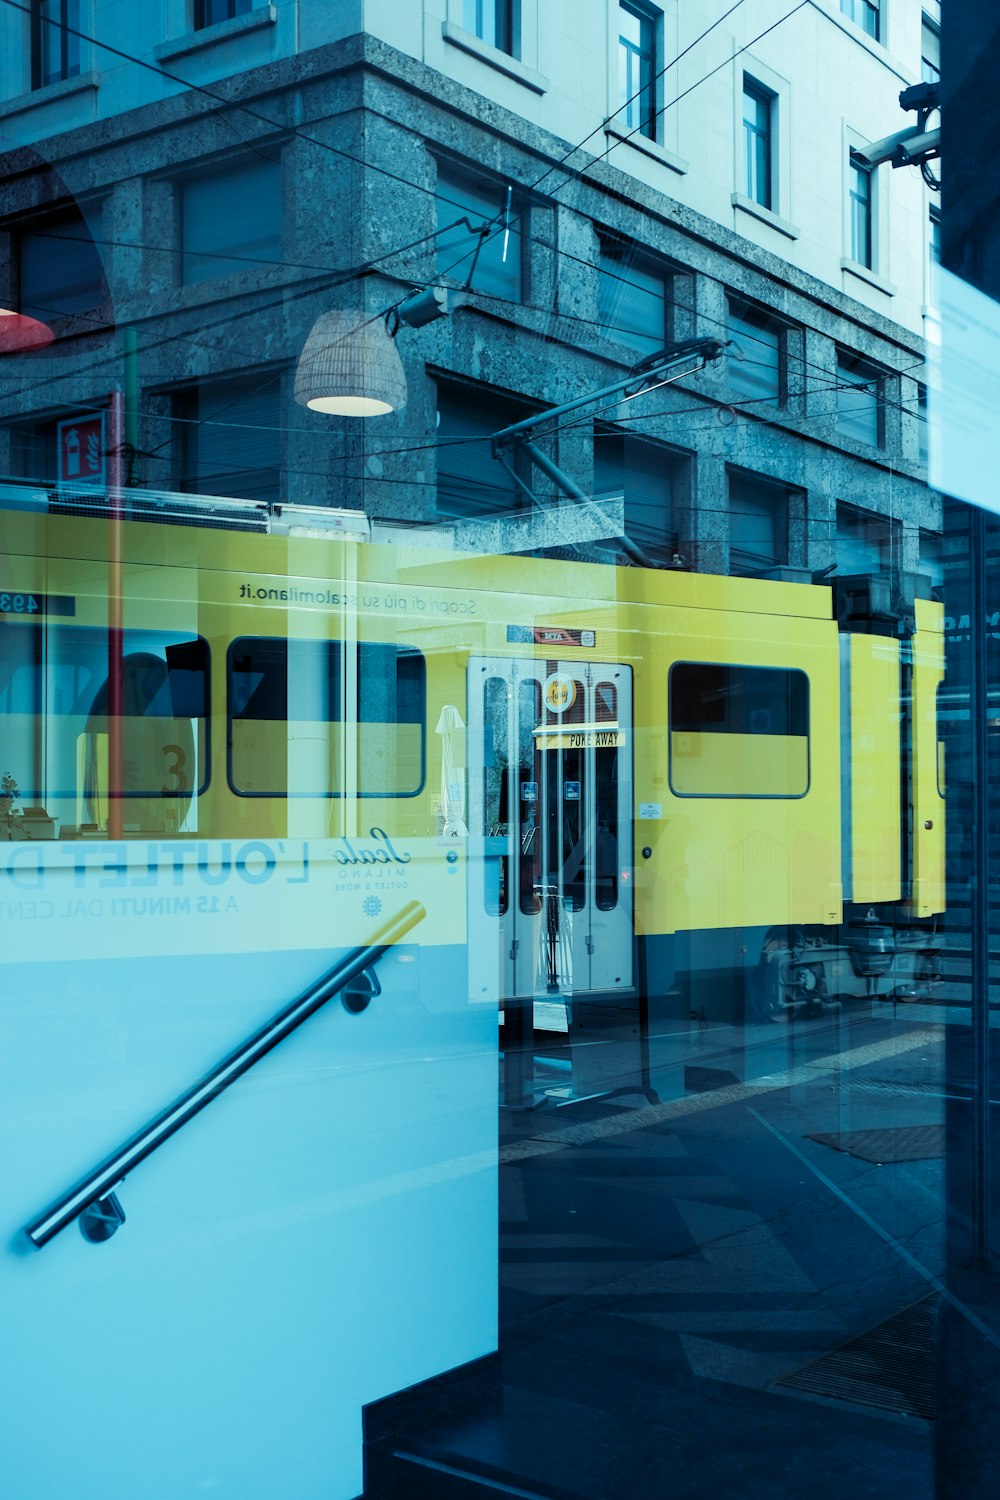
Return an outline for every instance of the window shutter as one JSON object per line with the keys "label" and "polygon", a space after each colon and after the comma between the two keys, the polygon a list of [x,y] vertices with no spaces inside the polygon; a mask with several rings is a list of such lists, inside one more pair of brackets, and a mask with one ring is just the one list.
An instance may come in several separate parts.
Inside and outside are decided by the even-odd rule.
{"label": "window shutter", "polygon": [[879,423],[879,377],[877,372],[850,356],[838,356],[837,371],[838,385],[856,388],[837,390],[837,430],[842,435],[873,446],[878,446],[880,438]]}
{"label": "window shutter", "polygon": [[616,433],[602,433],[599,429],[595,434],[594,467],[594,491],[596,496],[612,496],[623,493],[625,498],[625,530],[630,539],[642,546],[664,551],[672,551],[675,543],[672,510],[672,472],[675,461],[672,454],[658,445]]}
{"label": "window shutter", "polygon": [[278,500],[280,484],[279,375],[260,374],[204,384],[179,404],[188,425],[181,435],[185,453],[182,486],[186,491],[261,500]]}
{"label": "window shutter", "polygon": [[53,221],[37,231],[23,233],[20,238],[20,291],[22,312],[43,321],[55,314],[89,313],[102,306],[104,291],[103,266],[89,228],[81,215]]}
{"label": "window shutter", "polygon": [[666,288],[665,273],[647,263],[605,250],[601,253],[599,273],[599,318],[606,335],[615,342],[626,344],[646,354],[658,352],[666,344]]}
{"label": "window shutter", "polygon": [[478,179],[440,167],[438,174],[437,197],[437,226],[447,231],[437,237],[437,272],[453,283],[464,283],[469,276],[481,236],[464,225],[447,228],[464,215],[474,224],[497,221],[482,242],[472,279],[472,290],[510,300],[519,300],[521,296],[522,245],[520,227],[525,211],[524,201],[512,193],[509,231],[505,231],[502,217],[506,204],[507,183]]}
{"label": "window shutter", "polygon": [[515,509],[522,504],[521,494],[507,470],[492,455],[489,435],[529,414],[528,408],[489,394],[440,382],[438,388],[437,505],[439,515],[453,517],[483,516]]}
{"label": "window shutter", "polygon": [[278,161],[256,159],[220,170],[209,171],[183,181],[181,195],[183,282],[189,284],[254,270],[266,270],[281,259],[281,169]]}
{"label": "window shutter", "polygon": [[783,487],[746,476],[730,475],[730,571],[734,574],[760,573],[785,561],[787,541],[787,495]]}
{"label": "window shutter", "polygon": [[749,305],[732,301],[728,309],[728,331],[743,357],[729,351],[727,373],[730,389],[751,400],[759,400],[763,406],[766,397],[778,402],[780,395],[780,331],[778,326],[761,311]]}

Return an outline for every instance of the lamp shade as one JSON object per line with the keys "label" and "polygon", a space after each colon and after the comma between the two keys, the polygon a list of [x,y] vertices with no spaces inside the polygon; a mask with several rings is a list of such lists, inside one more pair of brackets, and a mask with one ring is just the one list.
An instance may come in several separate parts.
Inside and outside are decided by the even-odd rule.
{"label": "lamp shade", "polygon": [[30,352],[44,347],[53,341],[54,336],[52,330],[39,320],[4,307],[0,306],[0,355]]}
{"label": "lamp shade", "polygon": [[314,410],[337,415],[362,417],[384,414],[404,406],[406,398],[406,380],[398,350],[381,316],[367,320],[363,313],[346,310],[333,310],[320,315],[309,334],[298,362],[294,392],[296,401]]}

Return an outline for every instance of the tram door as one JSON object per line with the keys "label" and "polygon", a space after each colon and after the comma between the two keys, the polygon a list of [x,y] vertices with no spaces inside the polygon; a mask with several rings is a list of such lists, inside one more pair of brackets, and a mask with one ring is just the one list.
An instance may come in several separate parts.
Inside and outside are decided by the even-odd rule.
{"label": "tram door", "polygon": [[631,785],[631,669],[626,666],[575,662],[474,659],[470,664],[469,701],[470,831],[483,850],[470,893],[473,994],[494,989],[499,999],[534,1000],[535,1025],[543,1025],[546,1008],[570,1017],[574,996],[625,990],[632,986],[633,943]]}

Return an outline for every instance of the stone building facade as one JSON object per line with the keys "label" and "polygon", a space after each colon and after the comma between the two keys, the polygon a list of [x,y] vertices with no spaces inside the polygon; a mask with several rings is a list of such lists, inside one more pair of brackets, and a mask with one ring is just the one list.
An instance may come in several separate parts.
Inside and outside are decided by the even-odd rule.
{"label": "stone building facade", "polygon": [[[122,329],[134,330],[138,418],[128,479],[137,486],[363,509],[375,526],[418,526],[523,506],[526,495],[491,456],[488,435],[516,419],[609,385],[664,342],[698,336],[731,341],[724,359],[619,407],[586,413],[548,440],[549,452],[587,495],[625,494],[626,529],[657,556],[711,572],[895,570],[940,575],[939,506],[925,486],[924,336],[933,298],[932,199],[915,172],[862,172],[851,148],[903,125],[897,92],[933,65],[934,16],[915,1],[810,0],[794,8],[762,0],[728,10],[717,0],[692,5],[524,0],[249,4],[247,0],[134,8],[93,0],[41,24],[30,5],[3,7],[0,123],[5,151],[3,297],[51,323],[57,339],[45,352],[4,360],[0,473],[43,482],[57,477],[56,422],[104,406],[125,375]],[[372,318],[429,283],[452,288],[450,316],[397,337],[410,393],[404,409],[362,424],[305,411],[291,396],[297,356],[318,314],[338,305]]]}

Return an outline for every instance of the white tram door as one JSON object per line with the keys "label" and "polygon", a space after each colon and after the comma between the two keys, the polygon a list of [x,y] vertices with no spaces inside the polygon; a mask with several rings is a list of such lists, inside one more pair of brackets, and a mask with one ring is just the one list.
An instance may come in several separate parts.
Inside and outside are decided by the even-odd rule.
{"label": "white tram door", "polygon": [[536,1024],[544,1024],[543,1007],[560,1007],[570,1016],[573,996],[626,990],[632,986],[633,944],[631,786],[631,668],[576,662],[475,659],[470,664],[469,699],[470,833],[482,849],[469,895],[472,994],[494,991],[500,1000],[534,998]]}

